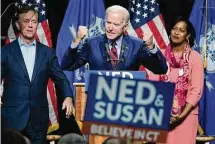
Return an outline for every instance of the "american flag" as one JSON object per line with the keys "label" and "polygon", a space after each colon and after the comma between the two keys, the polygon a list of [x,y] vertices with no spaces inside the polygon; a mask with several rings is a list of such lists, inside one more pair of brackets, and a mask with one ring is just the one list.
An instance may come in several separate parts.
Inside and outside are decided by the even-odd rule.
{"label": "american flag", "polygon": [[131,35],[141,38],[145,32],[149,34],[151,34],[152,33],[154,37],[154,41],[157,46],[162,49],[166,47],[169,43],[169,40],[164,26],[164,22],[159,10],[159,4],[155,1],[157,0],[130,0],[130,4],[129,9],[131,18],[130,19],[130,24],[127,31],[128,34]]}
{"label": "american flag", "polygon": [[[52,47],[51,35],[49,27],[48,21],[46,18],[46,6],[43,0],[20,0],[22,1],[17,1],[14,3],[15,7],[15,9],[20,8],[24,3],[24,5],[28,5],[34,7],[35,10],[38,11],[39,18],[39,22],[37,32],[35,36],[36,39],[40,42],[50,47]],[[48,133],[49,133],[58,129],[59,128],[58,119],[57,103],[55,91],[53,82],[49,79],[47,89],[47,96],[49,104],[49,126]],[[18,35],[17,29],[15,27],[14,21],[12,18],[8,31],[8,36],[6,40],[6,43],[9,43],[16,39]]]}

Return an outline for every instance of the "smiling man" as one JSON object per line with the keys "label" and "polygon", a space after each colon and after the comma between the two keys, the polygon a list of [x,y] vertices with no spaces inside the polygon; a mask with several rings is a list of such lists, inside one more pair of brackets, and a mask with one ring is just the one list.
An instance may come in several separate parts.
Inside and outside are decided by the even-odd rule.
{"label": "smiling man", "polygon": [[61,65],[64,70],[75,70],[88,63],[91,70],[138,70],[140,65],[143,65],[154,73],[159,74],[166,73],[167,67],[164,56],[154,44],[152,35],[144,34],[143,40],[126,35],[125,32],[128,26],[130,17],[129,12],[124,8],[115,4],[114,6],[109,7],[106,11],[105,34],[92,37],[86,39],[82,46],[80,43],[87,34],[88,32],[87,27],[83,26],[80,26],[78,32],[76,39],[72,42],[69,48],[66,52],[62,61]]}

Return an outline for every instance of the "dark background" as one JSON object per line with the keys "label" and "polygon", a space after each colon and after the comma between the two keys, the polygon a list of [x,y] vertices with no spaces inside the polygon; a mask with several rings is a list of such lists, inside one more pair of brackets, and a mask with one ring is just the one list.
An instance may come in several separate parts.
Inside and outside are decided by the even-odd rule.
{"label": "dark background", "polygon": [[[194,0],[157,0],[157,1],[160,5],[160,10],[163,15],[167,31],[168,31],[171,24],[177,16],[183,16],[188,18],[192,9],[192,6],[194,2]],[[68,5],[69,0],[44,0],[46,4],[47,11],[46,11],[49,22],[52,35],[53,48],[54,46],[55,48],[57,40],[57,37],[61,24],[63,20],[64,14],[67,8],[67,3]],[[1,36],[6,36],[7,34],[7,30],[9,26],[10,21],[13,14],[14,7],[12,5],[1,18]],[[129,0],[104,0],[105,2],[105,6],[106,8],[112,5],[120,5],[126,8],[128,8],[128,6]],[[15,2],[15,0],[1,0],[1,13],[3,12],[10,3]],[[3,45],[5,40],[1,40],[1,45]]]}
{"label": "dark background", "polygon": [[[171,24],[177,17],[178,16],[183,16],[189,18],[190,13],[192,9],[192,7],[194,0],[157,0],[160,5],[160,10],[163,15],[167,31],[168,31]],[[48,20],[49,20],[50,29],[52,34],[52,40],[54,49],[55,48],[57,40],[57,36],[60,29],[69,0],[43,0],[45,1],[47,10],[46,11]],[[76,122],[74,118],[69,119],[65,119],[64,111],[59,110],[59,118],[60,130],[56,132],[53,132],[59,134],[59,132],[63,135],[69,133],[76,133],[80,134],[81,133]],[[7,34],[7,32],[11,18],[14,14],[14,6],[12,5],[1,18],[1,46],[5,45],[4,44],[4,38]],[[128,8],[129,7],[128,2],[129,4],[129,0],[104,0],[105,2],[105,6],[106,8],[112,5],[120,5],[126,8]],[[16,1],[14,0],[1,0],[1,15],[8,5]],[[59,109],[63,106],[60,105],[62,101],[62,99],[58,99],[58,107]]]}

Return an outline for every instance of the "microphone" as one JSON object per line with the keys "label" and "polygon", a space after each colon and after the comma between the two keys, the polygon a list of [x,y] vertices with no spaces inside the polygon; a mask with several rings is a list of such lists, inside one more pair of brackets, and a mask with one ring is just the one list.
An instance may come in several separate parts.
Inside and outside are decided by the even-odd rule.
{"label": "microphone", "polygon": [[108,62],[112,61],[119,62],[125,62],[124,54],[126,47],[123,45],[122,45],[119,57],[119,59],[112,59],[111,55],[110,54],[110,50],[108,44],[109,43],[105,43],[106,53],[106,61]]}
{"label": "microphone", "polygon": [[8,9],[9,8],[16,3],[14,2],[12,3],[10,3],[6,8],[3,13],[2,13],[0,18],[2,18],[2,17]]}
{"label": "microphone", "polygon": [[[20,8],[20,7],[28,4],[19,3],[15,2],[11,3],[6,7],[6,8],[3,13],[2,13],[0,18],[2,18],[3,15],[4,17],[5,12],[13,5],[15,5],[15,8]],[[31,6],[38,6],[38,4],[31,4]]]}
{"label": "microphone", "polygon": [[108,43],[105,43],[106,53],[106,60],[107,62],[111,62],[114,69],[115,70],[117,70],[118,64],[121,62],[125,62],[124,54],[126,49],[128,48],[126,47],[124,47],[126,46],[122,44],[120,52],[119,58],[115,59],[113,59],[110,53],[110,49],[109,48]]}

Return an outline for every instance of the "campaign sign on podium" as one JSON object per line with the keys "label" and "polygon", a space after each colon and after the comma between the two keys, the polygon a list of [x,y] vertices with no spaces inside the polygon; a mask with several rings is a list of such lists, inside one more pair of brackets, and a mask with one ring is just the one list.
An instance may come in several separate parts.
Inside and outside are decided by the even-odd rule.
{"label": "campaign sign on podium", "polygon": [[143,80],[122,78],[112,77],[94,74],[91,74],[90,78],[84,120],[83,133],[87,134],[102,135],[110,137],[115,137],[119,138],[141,140],[153,142],[165,142],[170,125],[169,123],[174,91],[175,85],[171,83],[158,82]]}
{"label": "campaign sign on podium", "polygon": [[106,76],[119,77],[123,78],[136,79],[145,79],[146,77],[146,73],[142,71],[104,71],[90,70],[86,70],[84,75],[85,83],[85,91],[89,91],[88,90],[90,75],[92,74],[96,74]]}

